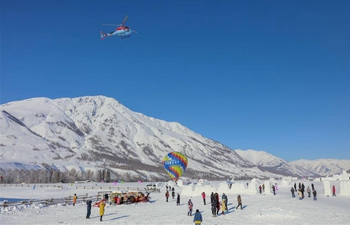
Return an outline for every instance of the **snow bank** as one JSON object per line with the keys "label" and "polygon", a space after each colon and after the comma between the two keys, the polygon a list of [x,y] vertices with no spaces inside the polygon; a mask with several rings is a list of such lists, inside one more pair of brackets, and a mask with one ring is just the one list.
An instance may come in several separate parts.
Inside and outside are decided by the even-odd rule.
{"label": "snow bank", "polygon": [[340,181],[340,195],[349,195],[350,197],[350,181]]}
{"label": "snow bank", "polygon": [[266,181],[264,183],[265,188],[265,192],[263,193],[268,194],[272,194],[272,189],[271,188],[272,186],[270,180]]}
{"label": "snow bank", "polygon": [[229,184],[226,182],[222,182],[217,185],[215,185],[210,183],[202,184],[204,183],[192,184],[183,187],[181,195],[186,196],[200,196],[202,192],[204,192],[208,195],[212,192],[222,194],[222,193],[229,194],[257,194],[258,192],[258,184],[256,180],[252,180],[247,186],[247,181],[236,182],[232,184],[231,188],[230,189]]}
{"label": "snow bank", "polygon": [[215,185],[207,184],[203,185],[199,183],[197,185],[193,184],[187,185],[189,186],[184,186],[181,193],[181,196],[201,196],[201,193],[204,192],[208,195],[212,192],[214,192],[214,193],[218,191]]}
{"label": "snow bank", "polygon": [[292,177],[284,177],[281,182],[280,185],[282,187],[291,187],[293,185],[292,182]]}
{"label": "snow bank", "polygon": [[324,180],[323,182],[324,190],[324,194],[328,196],[332,196],[331,186],[330,185],[330,181],[328,180]]}

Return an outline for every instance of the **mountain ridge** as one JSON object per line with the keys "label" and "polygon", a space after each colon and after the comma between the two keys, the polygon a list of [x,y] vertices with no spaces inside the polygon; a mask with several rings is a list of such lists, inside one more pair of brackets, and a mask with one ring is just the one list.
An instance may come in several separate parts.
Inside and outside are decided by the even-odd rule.
{"label": "mountain ridge", "polygon": [[[107,165],[116,176],[123,173],[130,173],[135,176],[164,178],[168,177],[160,164],[167,152],[176,151],[184,153],[189,159],[189,165],[185,175],[209,178],[252,177],[265,178],[283,175],[292,175],[313,174],[313,172],[304,169],[297,165],[291,165],[280,158],[279,168],[263,165],[257,165],[226,146],[214,140],[202,136],[177,122],[169,122],[144,115],[144,114],[132,111],[113,98],[102,96],[83,96],[85,97],[52,99],[46,98],[34,98],[21,101],[12,102],[1,105],[1,154],[2,168],[7,162],[22,163],[21,167],[34,166],[30,163],[43,164],[53,164],[59,169],[68,169],[74,167],[82,171],[88,168],[96,170]],[[291,172],[287,173],[288,167]]]}

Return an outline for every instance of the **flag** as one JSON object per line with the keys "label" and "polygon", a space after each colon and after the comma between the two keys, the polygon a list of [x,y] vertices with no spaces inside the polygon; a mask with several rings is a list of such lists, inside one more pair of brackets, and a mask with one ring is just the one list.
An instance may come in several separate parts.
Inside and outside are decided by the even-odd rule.
{"label": "flag", "polygon": [[35,189],[36,185],[33,185],[33,191]]}

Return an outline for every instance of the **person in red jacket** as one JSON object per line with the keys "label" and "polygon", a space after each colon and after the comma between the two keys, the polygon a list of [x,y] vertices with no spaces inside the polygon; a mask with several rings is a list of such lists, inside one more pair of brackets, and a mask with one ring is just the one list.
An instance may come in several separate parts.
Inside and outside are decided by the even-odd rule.
{"label": "person in red jacket", "polygon": [[206,198],[205,200],[206,196],[205,192],[201,192],[203,193],[202,194],[201,193],[202,197],[203,200],[205,206],[206,204]]}
{"label": "person in red jacket", "polygon": [[166,202],[168,202],[169,195],[169,191],[166,191],[165,198],[166,196]]}
{"label": "person in red jacket", "polygon": [[333,185],[332,190],[332,196],[334,196],[335,198],[336,194],[336,190],[335,185]]}

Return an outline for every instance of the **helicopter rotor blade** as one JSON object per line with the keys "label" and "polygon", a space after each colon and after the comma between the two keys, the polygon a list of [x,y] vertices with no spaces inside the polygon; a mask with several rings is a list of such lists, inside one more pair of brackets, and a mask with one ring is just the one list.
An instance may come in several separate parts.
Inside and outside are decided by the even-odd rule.
{"label": "helicopter rotor blade", "polygon": [[121,24],[103,24],[101,25],[108,26],[121,26]]}
{"label": "helicopter rotor blade", "polygon": [[128,17],[127,15],[126,15],[122,23],[121,22],[121,26],[125,23]]}
{"label": "helicopter rotor blade", "polygon": [[132,32],[137,33],[135,30],[131,30]]}

